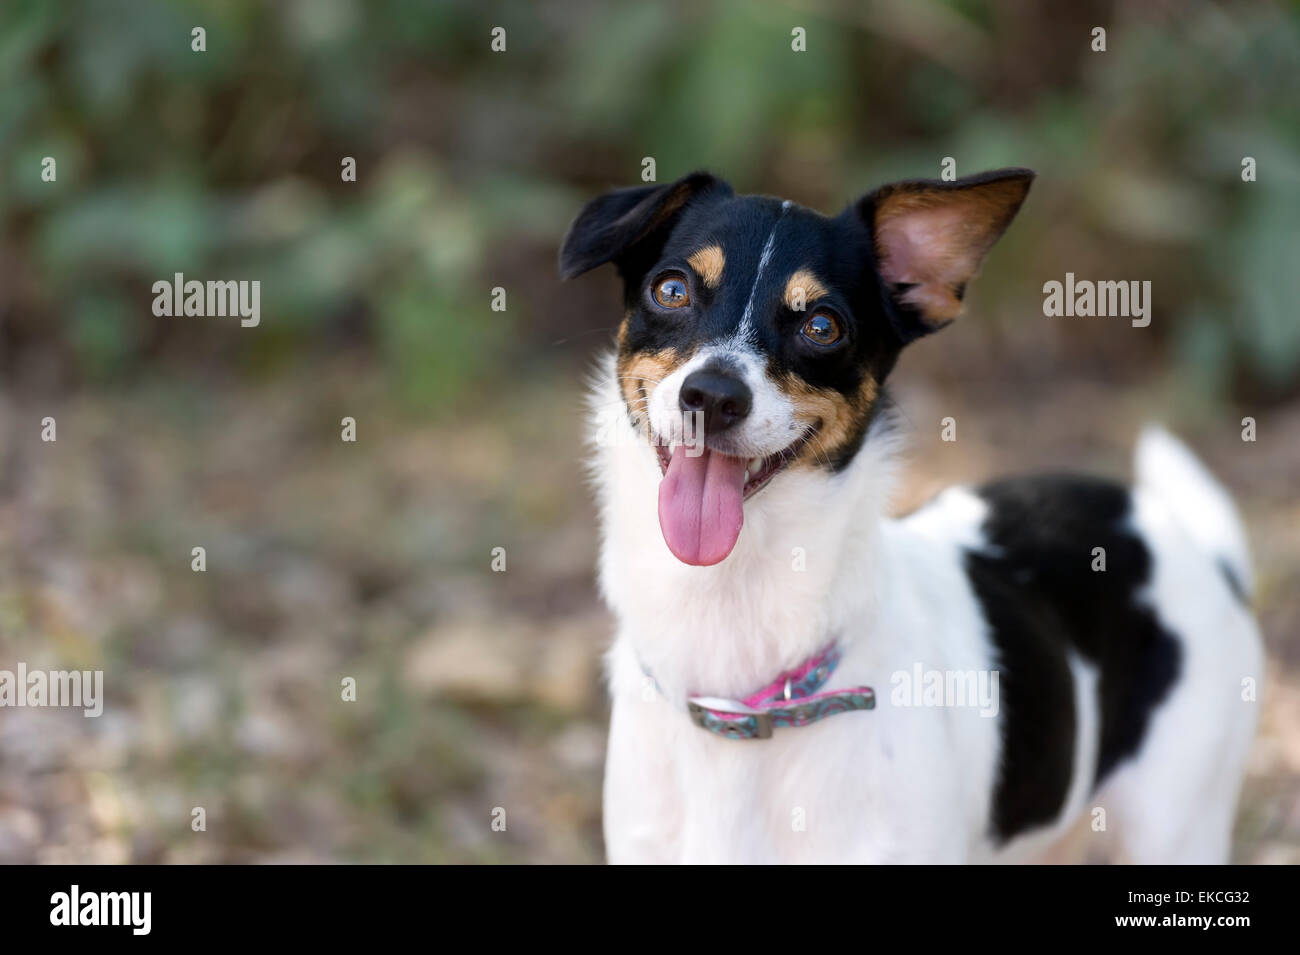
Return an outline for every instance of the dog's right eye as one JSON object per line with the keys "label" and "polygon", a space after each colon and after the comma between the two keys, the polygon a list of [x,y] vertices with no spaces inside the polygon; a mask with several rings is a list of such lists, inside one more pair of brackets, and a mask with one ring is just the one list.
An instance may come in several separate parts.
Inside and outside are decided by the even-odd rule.
{"label": "dog's right eye", "polygon": [[677,273],[671,273],[657,278],[652,289],[652,296],[656,304],[664,308],[673,309],[682,308],[690,303],[689,288],[683,276]]}

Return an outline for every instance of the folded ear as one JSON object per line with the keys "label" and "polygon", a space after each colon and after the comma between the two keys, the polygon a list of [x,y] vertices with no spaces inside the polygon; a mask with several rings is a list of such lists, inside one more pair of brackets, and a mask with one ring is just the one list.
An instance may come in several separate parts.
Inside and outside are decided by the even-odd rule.
{"label": "folded ear", "polygon": [[1031,170],[1015,168],[999,170],[950,182],[935,180],[906,181],[883,186],[859,201],[856,210],[871,230],[877,270],[905,325],[900,331],[906,341],[939,329],[961,313],[966,284],[973,278],[987,253],[1011,222],[1025,198],[1035,174]]}
{"label": "folded ear", "polygon": [[562,278],[569,279],[611,261],[620,263],[655,239],[664,240],[672,224],[688,204],[705,196],[729,196],[733,192],[727,183],[705,172],[696,172],[669,184],[629,188],[608,193],[589,202],[571,225],[560,250],[559,271]]}

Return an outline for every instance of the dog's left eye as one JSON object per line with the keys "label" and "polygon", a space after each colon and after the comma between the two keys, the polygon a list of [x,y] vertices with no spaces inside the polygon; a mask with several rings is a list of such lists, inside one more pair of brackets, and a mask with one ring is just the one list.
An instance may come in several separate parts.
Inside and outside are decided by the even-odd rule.
{"label": "dog's left eye", "polygon": [[669,274],[658,279],[653,288],[652,294],[656,303],[662,307],[672,309],[684,307],[690,303],[689,289],[683,276],[676,274]]}
{"label": "dog's left eye", "polygon": [[824,312],[818,312],[811,316],[801,329],[801,335],[808,340],[818,345],[826,346],[834,344],[842,338],[842,330],[838,321],[832,316]]}

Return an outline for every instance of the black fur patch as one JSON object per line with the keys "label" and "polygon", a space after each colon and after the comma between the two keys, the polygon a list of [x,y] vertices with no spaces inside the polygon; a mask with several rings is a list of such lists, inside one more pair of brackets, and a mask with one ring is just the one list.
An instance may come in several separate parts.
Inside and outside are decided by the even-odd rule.
{"label": "black fur patch", "polygon": [[[1152,713],[1167,695],[1179,672],[1182,648],[1138,596],[1151,575],[1151,553],[1130,526],[1131,499],[1127,488],[1101,479],[1053,475],[1002,480],[977,490],[991,508],[984,527],[988,548],[966,554],[966,570],[989,623],[1000,659],[1000,715],[1003,747],[1000,776],[993,796],[992,829],[1000,841],[1058,818],[1070,786],[1076,735],[1074,690],[1067,653],[1073,651],[1099,670],[1100,743],[1094,788],[1121,762],[1139,752]],[[1105,548],[1105,571],[1093,571],[1095,547]]]}

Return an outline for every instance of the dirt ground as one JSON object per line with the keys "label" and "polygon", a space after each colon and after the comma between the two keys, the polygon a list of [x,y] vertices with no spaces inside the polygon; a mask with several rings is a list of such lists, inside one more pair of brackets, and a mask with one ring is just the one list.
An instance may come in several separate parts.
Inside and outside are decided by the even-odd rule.
{"label": "dirt ground", "polygon": [[[525,380],[434,421],[390,405],[365,364],[340,364],[246,388],[144,384],[118,394],[44,400],[0,397],[0,667],[104,669],[107,706],[98,720],[67,710],[12,709],[0,713],[0,862],[596,862],[602,858],[599,800],[606,714],[598,663],[612,626],[592,587],[595,533],[580,451],[581,375],[575,370]],[[916,505],[944,485],[1016,470],[1068,466],[1124,475],[1139,424],[1162,419],[1181,432],[1238,497],[1249,525],[1270,662],[1260,731],[1238,820],[1233,858],[1238,862],[1300,863],[1300,498],[1300,401],[1261,413],[1257,443],[1241,441],[1240,414],[1195,418],[1171,383],[1085,369],[1062,375],[1059,355],[1010,369],[964,359],[984,346],[963,330],[937,350],[903,360],[894,385],[912,439],[898,508]],[[357,418],[357,443],[338,440],[343,415]],[[1063,858],[1105,858],[1080,838]],[[940,418],[958,420],[957,442],[939,441]],[[40,420],[57,420],[57,442],[40,441]],[[194,546],[206,548],[207,571],[191,570]],[[340,698],[347,677],[357,681],[355,703]],[[504,548],[505,572],[492,572],[493,548]],[[205,809],[206,831],[191,829],[194,808]]]}

